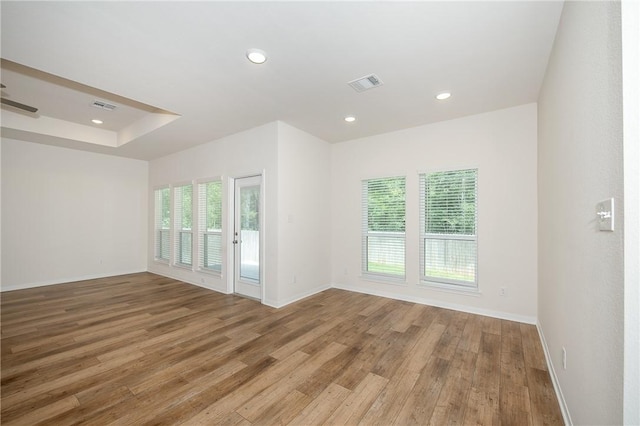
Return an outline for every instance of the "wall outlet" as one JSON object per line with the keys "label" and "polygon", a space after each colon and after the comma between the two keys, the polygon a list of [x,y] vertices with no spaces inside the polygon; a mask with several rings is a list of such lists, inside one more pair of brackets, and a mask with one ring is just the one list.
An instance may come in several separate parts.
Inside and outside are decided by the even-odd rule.
{"label": "wall outlet", "polygon": [[295,274],[293,274],[292,279],[292,284],[295,284],[297,282],[297,278]]}
{"label": "wall outlet", "polygon": [[344,268],[344,272],[343,270],[344,275],[348,275],[348,269],[346,268]]}
{"label": "wall outlet", "polygon": [[501,287],[499,291],[499,295],[503,297],[506,297],[508,293],[506,287]]}
{"label": "wall outlet", "polygon": [[567,356],[565,347],[562,347],[562,366],[565,371],[567,368]]}

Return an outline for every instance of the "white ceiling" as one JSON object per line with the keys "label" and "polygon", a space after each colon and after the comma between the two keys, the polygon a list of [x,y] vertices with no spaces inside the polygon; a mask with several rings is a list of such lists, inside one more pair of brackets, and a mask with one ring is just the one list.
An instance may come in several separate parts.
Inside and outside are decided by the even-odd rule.
{"label": "white ceiling", "polygon": [[[3,92],[4,97],[15,99],[25,104],[35,106],[39,109],[38,114],[62,120],[74,122],[81,124],[90,124],[92,119],[105,119],[102,128],[115,131],[119,130],[144,117],[148,111],[154,110],[144,105],[131,103],[121,98],[115,98],[110,94],[89,88],[64,79],[59,78],[7,61],[2,61],[2,83],[8,87]],[[117,108],[113,111],[101,110],[89,107],[94,100],[102,100],[117,104]],[[18,94],[19,100],[11,94]]]}
{"label": "white ceiling", "polygon": [[[1,1],[1,58],[77,83],[111,94],[118,99],[174,113],[181,117],[115,148],[3,126],[3,136],[149,160],[278,119],[333,143],[536,101],[558,24],[563,2],[152,2],[18,2]],[[47,110],[79,111],[73,100],[60,92],[69,89],[43,90],[36,96],[36,84],[8,83],[2,93],[19,102],[45,105]],[[385,85],[357,94],[346,82],[372,73],[378,75]],[[269,58],[263,66],[247,62],[245,52],[249,47],[267,51]],[[79,122],[88,120],[83,110],[55,118]],[[447,90],[454,94],[447,101],[435,101],[435,94]],[[343,116],[351,114],[358,118],[355,123],[344,123]],[[3,121],[12,112],[2,107]]]}

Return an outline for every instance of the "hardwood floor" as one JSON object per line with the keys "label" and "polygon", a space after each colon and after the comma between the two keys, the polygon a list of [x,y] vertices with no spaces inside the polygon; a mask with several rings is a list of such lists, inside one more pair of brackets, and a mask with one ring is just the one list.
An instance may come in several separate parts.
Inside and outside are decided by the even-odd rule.
{"label": "hardwood floor", "polygon": [[482,424],[523,425],[562,424],[562,418],[545,363],[543,351],[534,326],[421,305],[332,289],[277,310],[244,298],[221,294],[150,273],[143,273],[2,293],[1,421],[3,425],[140,424],[290,424],[295,425],[342,424]]}

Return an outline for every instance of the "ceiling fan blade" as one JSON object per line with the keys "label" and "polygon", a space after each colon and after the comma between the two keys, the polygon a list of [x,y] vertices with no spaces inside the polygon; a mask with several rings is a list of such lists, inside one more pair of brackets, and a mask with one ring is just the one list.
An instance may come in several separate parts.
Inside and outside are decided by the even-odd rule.
{"label": "ceiling fan blade", "polygon": [[0,102],[3,104],[11,106],[20,109],[30,112],[34,113],[38,111],[38,109],[24,104],[20,103],[4,98],[0,98]]}

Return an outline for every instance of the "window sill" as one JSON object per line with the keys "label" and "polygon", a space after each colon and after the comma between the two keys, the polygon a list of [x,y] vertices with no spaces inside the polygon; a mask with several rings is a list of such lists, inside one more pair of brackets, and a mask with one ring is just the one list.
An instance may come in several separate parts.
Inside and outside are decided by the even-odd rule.
{"label": "window sill", "polygon": [[418,284],[419,287],[425,288],[436,291],[442,292],[462,295],[476,297],[480,297],[482,294],[478,288],[474,288],[459,286],[451,284],[446,284],[428,281],[420,281]]}
{"label": "window sill", "polygon": [[409,286],[405,278],[395,278],[389,277],[370,274],[363,274],[359,276],[361,280],[380,283],[405,287]]}
{"label": "window sill", "polygon": [[159,264],[168,265],[169,265],[169,261],[164,259],[158,258],[154,258],[154,261]]}

